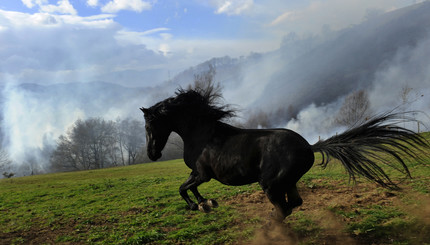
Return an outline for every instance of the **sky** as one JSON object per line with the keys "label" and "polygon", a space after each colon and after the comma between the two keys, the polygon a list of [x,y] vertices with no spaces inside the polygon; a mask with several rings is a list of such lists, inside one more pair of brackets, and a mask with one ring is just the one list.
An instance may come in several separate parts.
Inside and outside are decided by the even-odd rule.
{"label": "sky", "polygon": [[278,48],[284,36],[292,32],[302,35],[318,35],[323,30],[337,30],[360,23],[372,12],[387,12],[418,2],[410,0],[352,0],[348,1],[334,0],[293,0],[289,1],[277,0],[210,0],[168,1],[156,0],[152,1],[142,0],[0,0],[0,83],[35,83],[46,84],[62,82],[80,82],[101,81],[117,83],[127,86],[152,86],[165,80],[183,70],[214,57],[220,57],[228,55],[232,57],[246,56],[253,52],[267,52]]}
{"label": "sky", "polygon": [[[291,35],[305,40],[332,31],[341,30],[358,24],[375,15],[388,12],[420,2],[411,0],[264,0],[189,0],[185,1],[139,0],[0,0],[0,98],[3,107],[1,125],[4,134],[3,144],[15,164],[24,164],[28,156],[38,156],[45,151],[45,145],[51,145],[80,118],[111,115],[113,119],[122,115],[126,110],[121,109],[112,113],[98,110],[97,114],[85,113],[78,101],[66,101],[70,95],[61,100],[53,99],[59,96],[32,97],[30,92],[22,90],[17,84],[32,83],[46,85],[62,83],[102,81],[119,84],[128,87],[155,87],[184,70],[215,57],[229,56],[233,58],[250,55],[254,52],[263,53],[279,49],[284,37]],[[279,69],[285,69],[284,64],[275,59],[259,64],[258,70],[253,66],[243,72],[243,83],[235,89],[223,91],[228,103],[233,103],[243,108],[250,104],[271,80]],[[421,73],[405,68],[425,63],[428,51],[428,41],[412,52],[415,59],[405,65],[394,63],[389,71],[380,72],[380,81],[393,81],[402,75],[408,78],[415,74],[417,82],[428,75],[427,66],[422,66]],[[315,133],[315,129],[321,129],[321,116],[332,114],[329,106],[318,107],[312,104],[298,115],[297,119],[286,126],[301,132]],[[142,98],[131,98],[121,107],[136,111],[135,116],[142,116],[137,108],[146,104],[145,99],[150,96],[142,95]],[[97,89],[87,103],[98,104],[101,95]],[[388,85],[374,90],[377,98],[383,93]],[[48,163],[45,159],[38,162],[42,165]],[[162,89],[151,89],[157,93]]]}

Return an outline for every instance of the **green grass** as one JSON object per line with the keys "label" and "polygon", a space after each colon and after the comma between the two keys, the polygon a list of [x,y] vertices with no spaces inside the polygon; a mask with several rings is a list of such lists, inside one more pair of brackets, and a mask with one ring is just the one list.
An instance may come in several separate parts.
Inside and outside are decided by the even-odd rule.
{"label": "green grass", "polygon": [[[204,196],[215,199],[220,203],[220,207],[208,214],[188,210],[178,191],[179,186],[187,179],[190,171],[181,160],[169,161],[106,169],[65,173],[50,174],[0,180],[0,244],[42,244],[47,243],[84,244],[235,244],[250,240],[265,222],[265,216],[270,210],[261,210],[260,214],[252,216],[237,204],[228,205],[229,201],[242,194],[252,194],[261,188],[256,184],[237,187],[226,186],[214,181],[201,185],[199,189]],[[333,195],[328,202],[296,211],[284,222],[297,236],[301,244],[314,244],[320,241],[331,241],[326,229],[314,214],[316,210],[332,213],[342,226],[339,230],[348,236],[363,243],[388,244],[424,244],[430,240],[430,230],[430,224],[422,222],[422,218],[412,210],[428,206],[430,188],[430,167],[409,162],[413,179],[402,180],[402,175],[390,170],[390,175],[396,181],[401,181],[400,185],[405,191],[394,193],[395,197],[390,197],[380,201],[371,198],[391,193],[368,182],[362,178],[358,178],[358,187],[349,183],[347,175],[340,164],[332,163],[325,171],[316,165],[299,181],[299,190],[307,195],[304,199],[305,204],[322,199],[317,194]],[[345,204],[329,202],[345,195]],[[427,151],[423,155],[426,163],[430,165],[430,157]],[[430,140],[430,134],[426,133],[425,137]]]}
{"label": "green grass", "polygon": [[[214,212],[207,214],[189,211],[178,192],[179,185],[186,180],[190,171],[181,160],[146,164],[117,168],[67,173],[51,174],[0,180],[0,239],[13,243],[26,243],[34,239],[37,234],[44,234],[55,242],[114,243],[128,244],[157,243],[223,243],[232,241],[242,234],[240,230],[230,229],[230,224],[244,222],[233,207],[222,205]],[[207,193],[220,202],[238,194],[255,191],[258,187],[254,185],[238,187],[225,186],[215,181],[201,185],[201,193]]]}

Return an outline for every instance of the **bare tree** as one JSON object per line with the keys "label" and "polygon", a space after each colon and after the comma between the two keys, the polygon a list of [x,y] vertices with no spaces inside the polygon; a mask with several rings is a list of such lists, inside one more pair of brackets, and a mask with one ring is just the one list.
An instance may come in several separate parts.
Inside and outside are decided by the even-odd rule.
{"label": "bare tree", "polygon": [[86,169],[83,164],[81,155],[77,145],[72,142],[67,136],[61,135],[58,140],[57,147],[52,154],[50,161],[53,172],[57,172],[77,170]]}
{"label": "bare tree", "polygon": [[367,92],[363,90],[359,90],[348,95],[345,99],[335,119],[335,122],[340,125],[345,126],[351,127],[368,119],[370,115],[370,103]]}
{"label": "bare tree", "polygon": [[270,122],[269,117],[267,113],[261,110],[258,110],[257,112],[251,113],[244,125],[247,128],[267,128],[270,126]]}
{"label": "bare tree", "polygon": [[53,171],[63,171],[80,170],[102,168],[113,166],[135,164],[143,161],[144,146],[145,142],[144,127],[142,122],[128,118],[124,120],[118,119],[115,121],[109,121],[99,118],[91,118],[86,120],[77,120],[73,126],[68,131],[66,135],[61,135],[58,139],[56,148],[53,152],[50,160]]}
{"label": "bare tree", "polygon": [[[211,102],[216,103],[223,97],[222,94],[222,87],[219,83],[215,81],[216,69],[212,64],[209,64],[209,70],[205,71],[200,74],[195,74],[194,77],[194,83],[189,85],[187,89],[192,89],[199,92],[200,93],[205,97],[210,98]],[[230,106],[223,106],[223,109],[226,109]],[[233,113],[233,110],[230,111]]]}
{"label": "bare tree", "polygon": [[404,85],[402,88],[401,92],[400,93],[402,101],[402,105],[406,105],[406,104],[410,103],[410,94],[413,90],[412,88],[407,86],[408,85]]}
{"label": "bare tree", "polygon": [[102,168],[110,166],[115,166],[118,164],[116,130],[115,125],[113,121],[106,121],[100,118],[91,118],[84,121],[80,120],[77,120],[74,125],[65,136],[63,135],[59,137],[57,149],[54,151],[51,157],[51,165],[58,170],[77,170]]}
{"label": "bare tree", "polygon": [[145,145],[145,130],[142,122],[128,118],[121,121],[117,121],[118,135],[118,141],[119,151],[121,158],[122,164],[125,165],[136,164],[138,159],[141,159],[142,149]]}
{"label": "bare tree", "polygon": [[[405,84],[402,88],[400,92],[400,97],[402,101],[402,103],[400,107],[403,112],[405,112],[411,108],[413,103],[417,102],[420,98],[424,97],[424,94],[421,94],[417,91]],[[417,131],[420,132],[420,121],[416,121],[417,125]],[[415,117],[418,113],[419,112],[414,112],[410,114],[412,115],[411,116]],[[402,127],[406,127],[406,122],[404,122]]]}
{"label": "bare tree", "polygon": [[10,170],[12,162],[10,159],[8,154],[5,150],[1,149],[0,150],[0,171],[5,178],[9,178],[13,176],[14,176],[14,173]]}
{"label": "bare tree", "polygon": [[412,88],[407,85],[404,85],[401,90],[400,93],[400,97],[402,100],[402,104],[403,110],[405,110],[409,107],[415,102],[419,100],[420,98],[424,97],[424,94],[421,94]]}
{"label": "bare tree", "polygon": [[210,90],[211,93],[214,90],[220,93],[222,89],[218,82],[215,86],[215,80],[214,80],[216,73],[216,68],[211,64],[209,64],[209,70],[206,71],[199,74],[194,74],[194,83],[189,85],[188,89],[203,90]]}
{"label": "bare tree", "polygon": [[247,128],[264,128],[277,127],[286,124],[290,119],[294,117],[296,113],[294,108],[291,104],[287,107],[280,107],[276,110],[268,112],[261,110],[256,110],[250,113],[246,121],[243,126]]}

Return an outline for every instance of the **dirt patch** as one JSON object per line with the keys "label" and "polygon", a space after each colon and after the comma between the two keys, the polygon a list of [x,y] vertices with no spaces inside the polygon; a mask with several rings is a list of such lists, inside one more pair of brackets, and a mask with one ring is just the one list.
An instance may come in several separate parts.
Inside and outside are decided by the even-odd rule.
{"label": "dirt patch", "polygon": [[[43,227],[43,225],[32,225],[28,230],[17,232],[8,233],[4,233],[0,232],[0,241],[6,244],[22,244],[20,243],[29,244],[56,244],[59,236],[64,235],[70,234],[75,231],[74,227],[75,225],[73,222],[68,224],[61,224],[61,229],[57,229],[52,226],[47,227]],[[33,220],[32,223],[41,223],[41,221]],[[72,244],[81,244],[76,242],[75,242]],[[65,244],[70,244],[66,242]]]}
{"label": "dirt patch", "polygon": [[113,225],[111,224],[117,222],[104,215],[101,215],[93,219],[75,220],[76,219],[60,220],[48,223],[41,219],[32,219],[32,225],[27,229],[16,232],[4,233],[0,231],[0,244],[86,244],[89,242],[74,239],[82,234],[89,233],[92,227]]}
{"label": "dirt patch", "polygon": [[[230,201],[227,205],[235,205],[239,211],[249,220],[258,220],[258,228],[254,233],[253,238],[240,244],[248,244],[252,245],[259,244],[334,244],[390,244],[390,238],[375,240],[354,233],[346,229],[352,218],[337,214],[333,210],[352,214],[361,212],[361,208],[372,206],[396,207],[406,214],[408,219],[417,219],[423,226],[405,228],[418,230],[411,231],[413,236],[419,236],[423,232],[430,231],[430,199],[428,195],[415,193],[406,188],[401,192],[395,192],[386,190],[369,183],[364,183],[354,186],[346,185],[337,181],[332,181],[328,183],[311,185],[311,187],[303,185],[299,186],[299,191],[304,201],[303,205],[295,209],[293,213],[302,213],[304,217],[288,216],[282,224],[273,224],[267,225],[269,221],[269,216],[273,207],[262,191],[250,194],[242,194]],[[404,202],[409,198],[414,201],[412,205]]]}

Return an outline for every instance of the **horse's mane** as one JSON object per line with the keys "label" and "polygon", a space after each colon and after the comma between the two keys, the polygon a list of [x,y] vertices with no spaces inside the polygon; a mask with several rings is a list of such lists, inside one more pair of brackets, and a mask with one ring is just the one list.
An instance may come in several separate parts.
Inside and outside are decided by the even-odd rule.
{"label": "horse's mane", "polygon": [[160,102],[153,106],[156,114],[161,115],[166,115],[179,114],[176,116],[193,116],[197,118],[213,121],[218,121],[235,116],[235,110],[231,109],[231,106],[220,103],[222,96],[219,89],[212,86],[204,88],[199,87],[186,89],[180,88],[175,92],[175,96]]}

